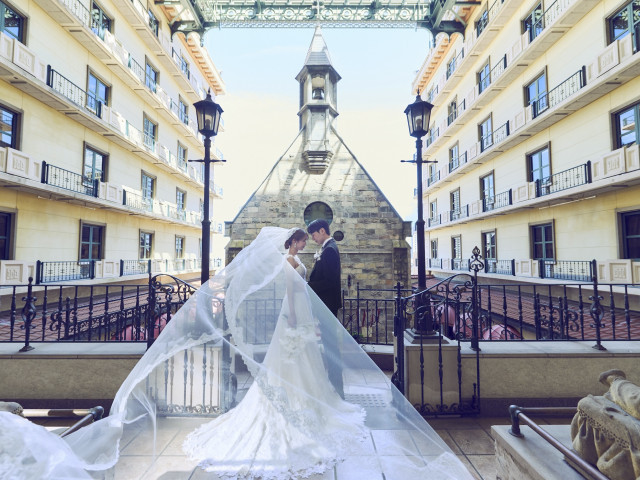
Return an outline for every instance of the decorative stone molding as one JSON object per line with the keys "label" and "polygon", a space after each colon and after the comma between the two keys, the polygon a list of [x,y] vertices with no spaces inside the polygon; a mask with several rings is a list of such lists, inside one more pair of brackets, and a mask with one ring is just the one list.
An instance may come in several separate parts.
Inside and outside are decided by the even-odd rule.
{"label": "decorative stone molding", "polygon": [[443,258],[442,261],[442,269],[447,270],[451,270],[451,259],[449,258]]}
{"label": "decorative stone molding", "polygon": [[7,153],[6,148],[0,147],[0,172],[6,172]]}
{"label": "decorative stone molding", "polygon": [[110,201],[115,202],[113,203],[123,204],[123,189],[121,185],[117,185],[106,182],[101,182],[99,186],[99,198]]}
{"label": "decorative stone molding", "polygon": [[35,77],[46,83],[46,75],[47,67],[45,63],[38,59],[35,53],[28,48],[23,44],[14,40],[13,63],[22,68]]}
{"label": "decorative stone molding", "polygon": [[442,180],[449,175],[449,169],[448,165],[447,165],[440,169],[440,180]]}
{"label": "decorative stone molding", "polygon": [[516,185],[512,188],[513,196],[513,203],[516,203],[535,198],[536,194],[535,189],[535,182],[527,182],[520,184]]}
{"label": "decorative stone molding", "polygon": [[31,179],[39,182],[41,179],[41,170],[42,162],[34,160],[28,155],[18,150],[6,147],[6,159],[5,172],[11,174]]}
{"label": "decorative stone molding", "polygon": [[533,276],[533,267],[532,269],[533,262],[530,258],[526,260],[515,260],[515,272],[516,276],[526,276],[530,277]]}
{"label": "decorative stone molding", "polygon": [[609,283],[633,283],[631,260],[623,259],[617,259],[613,260],[597,261],[597,271],[598,281]]}
{"label": "decorative stone molding", "polygon": [[468,160],[470,161],[471,160],[477,156],[480,149],[479,147],[479,143],[477,142],[471,145],[467,151]]}
{"label": "decorative stone molding", "polygon": [[11,284],[27,284],[29,277],[35,278],[35,262],[23,262],[15,260],[2,260],[0,263],[0,284],[4,285]]}
{"label": "decorative stone molding", "polygon": [[302,155],[306,165],[307,170],[311,173],[316,174],[320,174],[324,173],[328,166],[333,156],[333,152],[324,150],[322,151],[317,151],[305,150]]}
{"label": "decorative stone molding", "polygon": [[640,169],[640,147],[637,143],[626,147],[625,156],[625,161],[626,173],[634,170]]}
{"label": "decorative stone molding", "polygon": [[479,201],[471,202],[469,205],[469,215],[477,215],[481,213],[482,213],[482,200],[477,200]]}
{"label": "decorative stone molding", "polygon": [[514,115],[514,116],[510,121],[510,132],[512,133],[523,127],[526,123],[526,113],[524,108]]}
{"label": "decorative stone molding", "polygon": [[632,262],[631,265],[633,283],[638,284],[640,284],[640,262]]}
{"label": "decorative stone molding", "polygon": [[0,56],[6,59],[11,62],[13,62],[14,39],[5,34],[0,31]]}
{"label": "decorative stone molding", "polygon": [[587,80],[588,84],[598,77],[632,56],[633,54],[632,36],[628,35],[622,39],[613,42],[600,52],[592,62],[586,66]]}
{"label": "decorative stone molding", "polygon": [[592,162],[592,177],[594,181],[602,179],[611,176],[620,174],[625,172],[625,147],[613,151],[605,155],[601,158]]}

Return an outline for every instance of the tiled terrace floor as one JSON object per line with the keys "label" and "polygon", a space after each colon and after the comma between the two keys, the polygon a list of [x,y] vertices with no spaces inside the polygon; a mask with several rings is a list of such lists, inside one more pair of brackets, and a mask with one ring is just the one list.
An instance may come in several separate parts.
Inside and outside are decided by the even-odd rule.
{"label": "tiled terrace floor", "polygon": [[[214,480],[220,478],[198,468],[195,462],[189,461],[182,451],[181,445],[186,435],[203,421],[199,419],[173,418],[160,430],[159,441],[162,445],[162,452],[154,465],[148,468],[148,462],[144,461],[150,454],[148,443],[141,439],[133,439],[125,449],[115,472],[114,480],[199,480],[203,479]],[[510,424],[508,417],[469,417],[465,418],[440,418],[428,420],[430,424],[466,466],[476,480],[496,480],[496,468],[494,460],[494,441],[491,435],[491,426]],[[312,476],[310,480],[364,480],[362,465],[344,463],[339,465],[332,471],[322,476]],[[570,418],[535,418],[541,426],[551,424],[570,424]],[[400,473],[395,476],[385,474],[384,480],[412,480]],[[42,424],[48,427],[66,424],[60,420],[45,420]],[[371,472],[366,475],[366,480],[382,479],[382,476],[376,476]]]}

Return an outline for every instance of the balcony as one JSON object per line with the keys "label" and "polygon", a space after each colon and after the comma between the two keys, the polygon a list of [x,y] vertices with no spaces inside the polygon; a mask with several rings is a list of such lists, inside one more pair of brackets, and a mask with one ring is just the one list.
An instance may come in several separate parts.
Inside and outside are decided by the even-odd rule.
{"label": "balcony", "polygon": [[501,193],[497,195],[489,197],[484,197],[482,200],[482,211],[487,212],[498,209],[503,208],[507,206],[512,205],[512,192],[510,188],[509,190]]}

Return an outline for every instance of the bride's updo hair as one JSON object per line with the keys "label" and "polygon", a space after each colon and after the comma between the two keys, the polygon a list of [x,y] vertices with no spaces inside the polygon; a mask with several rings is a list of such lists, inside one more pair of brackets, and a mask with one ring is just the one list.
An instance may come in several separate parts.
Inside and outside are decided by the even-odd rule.
{"label": "bride's updo hair", "polygon": [[304,239],[308,239],[308,235],[303,229],[299,228],[293,228],[289,230],[289,234],[290,234],[284,244],[285,249],[288,249],[294,241],[299,241]]}

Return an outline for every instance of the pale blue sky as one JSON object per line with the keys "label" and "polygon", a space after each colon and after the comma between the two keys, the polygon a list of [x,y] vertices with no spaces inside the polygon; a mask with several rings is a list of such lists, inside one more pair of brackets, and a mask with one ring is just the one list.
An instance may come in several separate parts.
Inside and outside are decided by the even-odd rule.
{"label": "pale blue sky", "polygon": [[[218,220],[231,220],[264,178],[298,133],[298,86],[295,77],[302,68],[314,29],[222,29],[208,31],[204,42],[226,85],[227,94],[217,99],[224,109],[225,131],[215,140],[229,162],[215,171],[216,179],[225,189],[225,201],[216,203],[214,214]],[[408,133],[403,109],[416,98],[411,95],[411,84],[428,52],[430,33],[425,30],[399,29],[326,29],[323,33],[334,67],[342,77],[338,87],[338,129],[347,144],[402,216],[407,219],[415,209],[413,190],[416,185],[415,166],[400,163],[401,159],[411,158],[416,145]]]}

